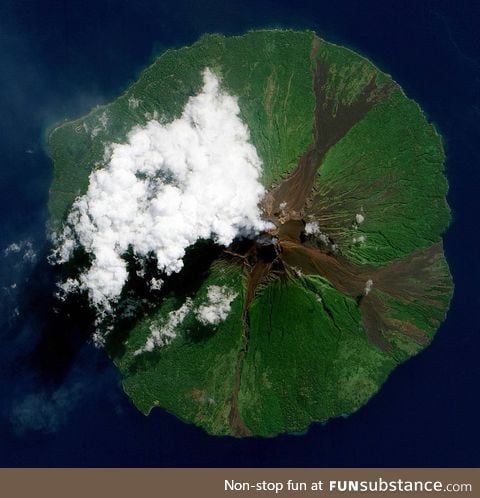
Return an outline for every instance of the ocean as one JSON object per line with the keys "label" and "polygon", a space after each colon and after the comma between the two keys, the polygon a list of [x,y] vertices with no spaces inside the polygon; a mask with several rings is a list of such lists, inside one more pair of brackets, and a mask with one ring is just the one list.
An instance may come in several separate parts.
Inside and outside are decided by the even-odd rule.
{"label": "ocean", "polygon": [[[236,1],[16,0],[3,0],[0,5],[0,372],[0,466],[134,466],[162,467],[185,466],[358,466],[447,467],[480,466],[480,437],[479,410],[480,292],[475,286],[480,274],[479,254],[480,176],[480,3],[472,1],[395,1]],[[82,115],[93,106],[113,100],[162,49],[190,44],[206,31],[238,35],[250,29],[269,27],[310,28],[328,40],[345,45],[368,57],[401,84],[408,96],[417,100],[443,137],[447,155],[446,169],[453,220],[445,238],[445,250],[455,282],[455,292],[449,314],[430,347],[395,370],[380,392],[365,406],[350,417],[312,426],[306,434],[241,440],[209,436],[158,408],[144,418],[122,392],[119,375],[108,359],[88,341],[88,326],[54,308],[55,273],[46,262],[46,207],[52,168],[44,149],[45,131],[56,122]]]}

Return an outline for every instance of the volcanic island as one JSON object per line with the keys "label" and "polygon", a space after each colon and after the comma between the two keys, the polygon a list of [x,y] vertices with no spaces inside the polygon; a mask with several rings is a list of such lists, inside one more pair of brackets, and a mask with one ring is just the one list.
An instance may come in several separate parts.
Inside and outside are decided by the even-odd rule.
{"label": "volcanic island", "polygon": [[[240,36],[205,35],[192,46],[164,52],[115,102],[97,107],[80,119],[62,123],[50,131],[47,144],[55,167],[48,206],[53,235],[69,224],[68,215],[76,200],[87,192],[91,173],[105,162],[105,151],[111,143],[124,144],[131,130],[155,120],[167,123],[179,118],[191,97],[200,93],[205,68],[217,75],[222,89],[235,97],[242,122],[249,128],[249,140],[261,161],[260,181],[266,191],[257,205],[266,227],[251,236],[238,236],[226,247],[213,238],[202,238],[186,250],[180,270],[166,274],[160,270],[154,253],[140,262],[133,249],[126,252],[128,281],[114,305],[104,342],[105,349],[121,373],[125,392],[144,415],[158,406],[214,435],[264,436],[305,431],[311,423],[349,415],[367,402],[381,387],[395,367],[428,346],[447,312],[453,287],[442,244],[442,235],[450,221],[441,137],[416,103],[407,97],[398,84],[363,57],[349,49],[322,40],[311,31],[259,30]],[[86,253],[65,271],[74,273],[96,256]],[[154,332],[155,344],[144,347]]]}

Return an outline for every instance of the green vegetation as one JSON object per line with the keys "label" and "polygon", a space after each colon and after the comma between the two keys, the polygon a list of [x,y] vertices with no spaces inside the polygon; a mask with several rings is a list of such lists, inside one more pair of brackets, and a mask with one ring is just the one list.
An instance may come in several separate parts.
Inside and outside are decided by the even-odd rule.
{"label": "green vegetation", "polygon": [[343,296],[317,277],[310,277],[296,281],[274,282],[263,291],[250,310],[250,337],[248,353],[245,359],[242,374],[242,387],[239,398],[242,414],[246,424],[255,434],[268,435],[286,431],[300,431],[316,420],[326,420],[340,414],[348,414],[360,407],[381,385],[395,364],[394,359],[370,345],[363,331],[360,314],[354,301]]}
{"label": "green vegetation", "polygon": [[[151,313],[141,317],[119,340],[114,334],[106,349],[122,373],[125,391],[144,414],[159,405],[188,422],[197,424],[213,435],[267,435],[305,430],[311,423],[354,412],[379,389],[393,369],[428,345],[446,315],[453,287],[440,238],[451,218],[445,199],[447,183],[443,173],[444,154],[440,137],[416,103],[406,97],[399,86],[364,58],[347,49],[319,40],[313,33],[273,30],[252,32],[236,37],[207,35],[190,47],[165,52],[116,100],[75,121],[63,123],[51,132],[48,143],[55,167],[49,203],[52,227],[60,226],[76,196],[86,191],[91,169],[101,166],[106,144],[124,141],[130,129],[153,118],[167,122],[181,114],[188,98],[200,90],[202,69],[209,67],[221,76],[224,87],[238,98],[243,119],[250,129],[252,142],[263,162],[263,183],[268,189],[289,176],[312,144],[321,146],[313,182],[314,190],[301,217],[302,222],[316,223],[330,246],[317,234],[309,237],[305,246],[315,257],[300,259],[298,268],[283,262],[282,272],[270,273],[255,289],[253,301],[248,301],[250,270],[223,254],[212,264],[200,286],[186,291],[168,290]],[[236,295],[226,320],[216,325],[203,325],[194,315],[212,285],[229,287]],[[175,330],[176,337],[164,346],[137,355],[154,328],[165,326],[172,311],[178,309],[191,299],[188,313]],[[318,269],[334,267],[330,279]],[[315,91],[315,78],[325,78],[322,82]],[[374,288],[363,289],[371,277]]]}
{"label": "green vegetation", "polygon": [[[239,269],[217,265],[194,296],[190,310],[181,325],[177,330],[177,336],[168,347],[158,348],[140,355],[134,355],[144,345],[150,333],[150,326],[166,324],[169,312],[178,308],[186,301],[173,294],[166,297],[152,316],[145,317],[132,328],[121,355],[114,357],[115,363],[126,376],[124,388],[139,409],[146,414],[155,406],[162,406],[187,421],[193,421],[213,433],[220,434],[228,433],[228,403],[233,388],[236,359],[242,344],[243,277]],[[204,326],[195,318],[193,309],[205,301],[208,287],[213,284],[228,287],[238,294],[234,301],[228,318],[217,326]]]}
{"label": "green vegetation", "polygon": [[231,93],[238,96],[243,119],[249,125],[253,143],[264,164],[264,184],[269,185],[293,169],[299,157],[310,143],[313,118],[314,98],[311,89],[311,62],[309,57],[313,36],[312,32],[270,31],[255,31],[240,37],[225,38],[219,35],[206,35],[192,46],[176,50],[169,50],[157,59],[122,96],[110,104],[96,108],[90,114],[77,120],[65,123],[53,129],[48,139],[48,147],[54,163],[54,172],[49,203],[50,218],[54,227],[62,221],[75,198],[86,191],[91,170],[102,163],[106,143],[124,142],[127,134],[134,126],[144,124],[154,117],[166,122],[179,117],[189,97],[197,93],[201,87],[203,68],[209,67],[222,76],[224,85]]}
{"label": "green vegetation", "polygon": [[[328,153],[317,177],[319,201],[315,208],[322,226],[328,231],[331,226],[346,256],[357,262],[381,265],[438,241],[449,220],[449,210],[445,200],[447,185],[441,166],[444,156],[440,138],[432,125],[427,125],[424,116],[416,103],[405,98],[400,89],[395,89],[387,100],[378,104],[339,141]],[[365,220],[358,227],[354,222],[356,213],[361,213]],[[329,218],[323,222],[323,215]]]}

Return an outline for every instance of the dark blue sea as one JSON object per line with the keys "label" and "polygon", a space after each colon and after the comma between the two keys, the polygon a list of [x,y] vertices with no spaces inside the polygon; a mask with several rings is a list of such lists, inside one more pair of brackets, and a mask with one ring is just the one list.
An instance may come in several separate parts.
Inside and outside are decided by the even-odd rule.
{"label": "dark blue sea", "polygon": [[[480,465],[480,41],[480,2],[462,0],[363,1],[169,0],[1,0],[0,5],[0,466],[476,466]],[[203,32],[242,33],[254,27],[314,28],[325,39],[346,45],[367,56],[402,85],[408,95],[418,101],[444,137],[453,221],[445,237],[446,252],[456,285],[450,314],[429,348],[396,370],[376,397],[352,416],[312,427],[306,435],[244,440],[212,437],[157,408],[148,418],[140,414],[123,394],[118,373],[102,352],[91,345],[82,323],[64,314],[59,319],[53,298],[55,275],[45,260],[47,242],[45,237],[46,207],[52,167],[43,147],[46,128],[61,120],[81,115],[93,106],[114,99],[162,49],[193,43]]]}

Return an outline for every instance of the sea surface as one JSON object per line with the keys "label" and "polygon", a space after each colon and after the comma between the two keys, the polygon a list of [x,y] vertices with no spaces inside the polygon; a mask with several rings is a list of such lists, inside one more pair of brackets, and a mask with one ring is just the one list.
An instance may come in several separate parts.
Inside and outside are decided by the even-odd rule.
{"label": "sea surface", "polygon": [[[2,0],[0,7],[0,466],[480,466],[479,388],[480,384],[480,125],[480,3],[475,1],[378,1],[316,0],[312,1],[122,0]],[[241,440],[208,436],[200,429],[185,424],[159,408],[146,417],[139,413],[122,392],[118,373],[102,351],[89,344],[87,328],[64,312],[60,317],[53,298],[55,274],[46,262],[46,206],[52,168],[43,146],[46,129],[58,121],[82,115],[93,106],[113,100],[163,49],[192,43],[204,32],[239,34],[256,27],[312,28],[321,36],[364,54],[401,84],[408,95],[418,101],[444,137],[453,221],[445,237],[445,250],[456,284],[451,310],[431,346],[395,371],[379,393],[364,407],[350,417],[312,426],[306,435]]]}

